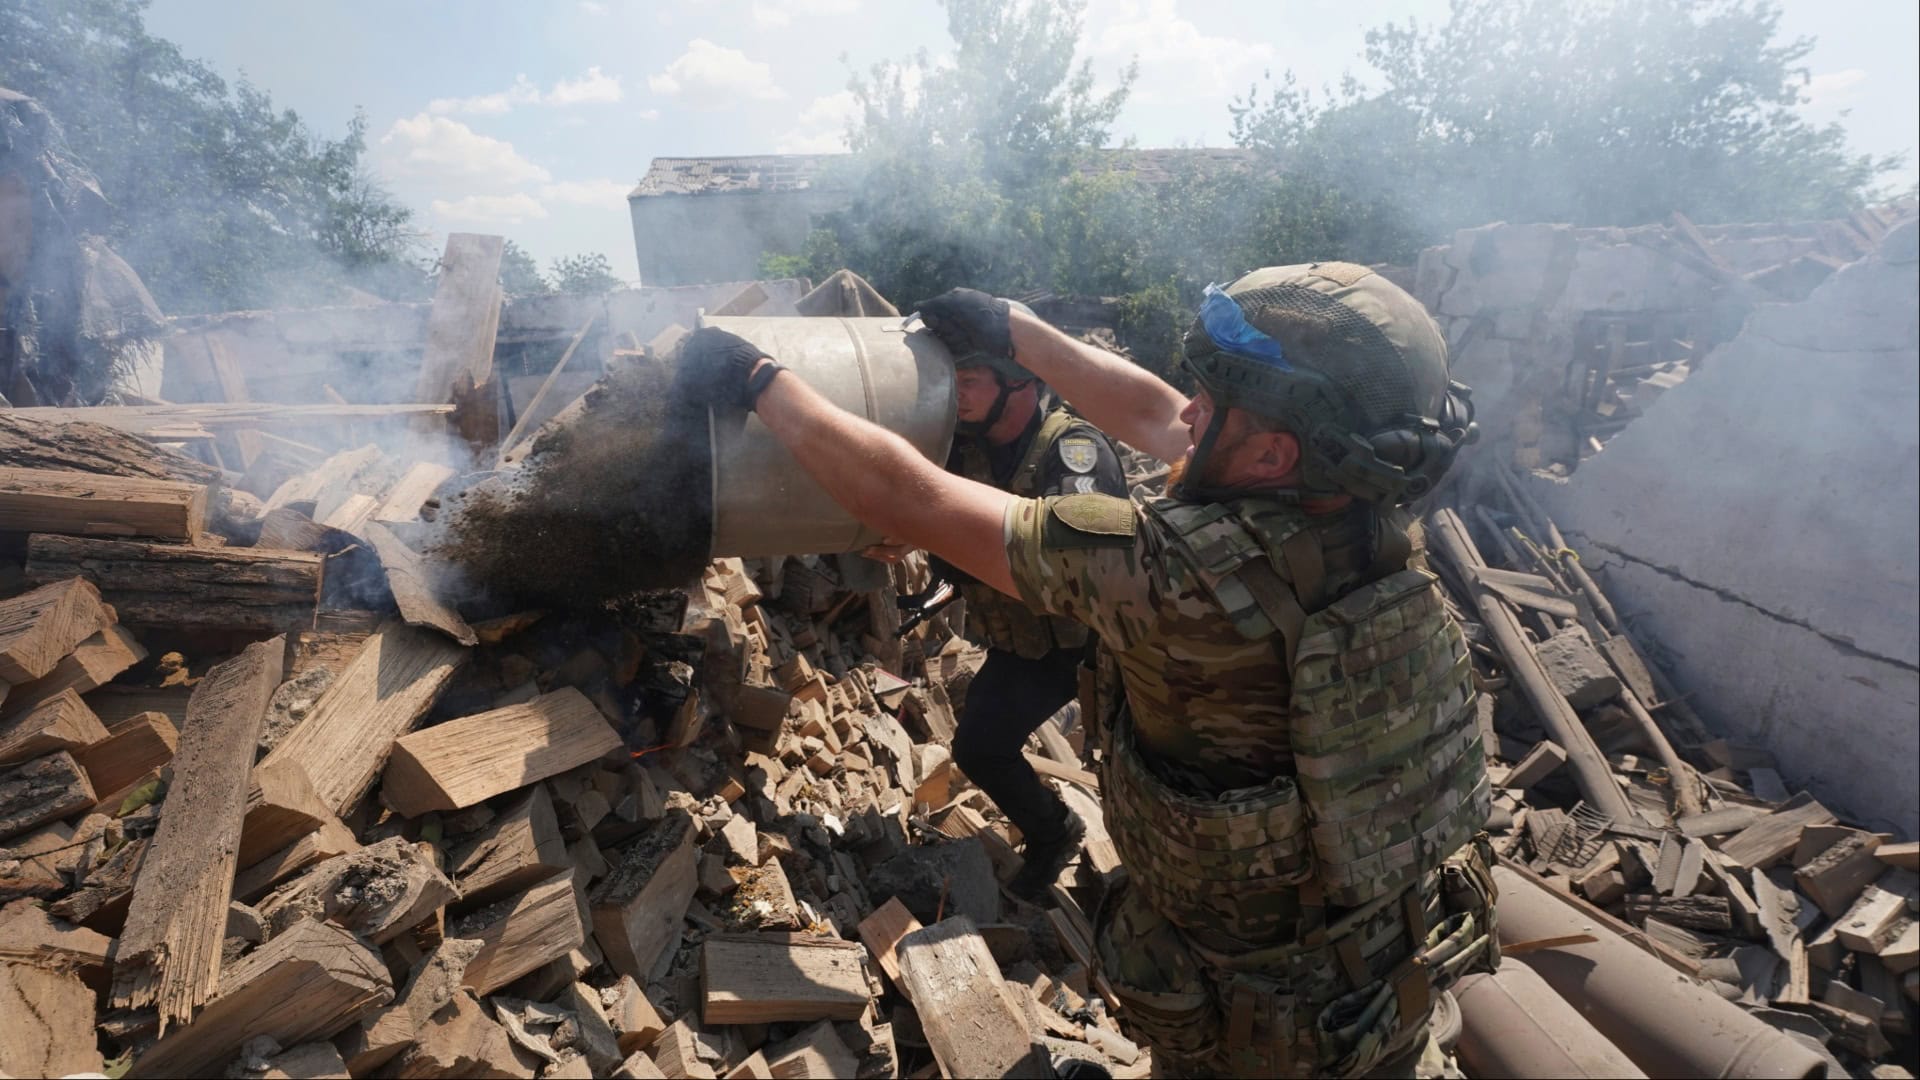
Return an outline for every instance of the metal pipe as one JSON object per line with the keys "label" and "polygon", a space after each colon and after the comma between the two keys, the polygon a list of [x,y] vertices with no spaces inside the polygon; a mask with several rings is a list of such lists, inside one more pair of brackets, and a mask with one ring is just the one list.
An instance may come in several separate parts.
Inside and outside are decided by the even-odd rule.
{"label": "metal pipe", "polygon": [[[953,368],[944,346],[923,328],[909,332],[901,318],[793,317],[702,317],[700,324],[738,333],[769,353],[839,407],[899,434],[930,460],[944,464],[953,438],[956,414]],[[830,499],[754,414],[728,410],[712,412],[712,556],[747,556],[855,552],[882,539]]]}
{"label": "metal pipe", "polygon": [[1688,979],[1563,899],[1503,865],[1492,870],[1498,893],[1498,934],[1503,946],[1581,934],[1592,935],[1594,942],[1538,949],[1507,960],[1527,965],[1649,1076],[1821,1080],[1827,1076],[1826,1060],[1780,1031],[1763,1023],[1694,980]]}
{"label": "metal pipe", "polygon": [[1451,990],[1458,1003],[1463,1027],[1457,1053],[1465,1072],[1479,1080],[1526,1080],[1530,1078],[1624,1078],[1643,1080],[1647,1075],[1527,965],[1509,959],[1494,973],[1476,973],[1460,979]]}
{"label": "metal pipe", "polygon": [[1568,765],[1587,805],[1619,822],[1634,822],[1641,819],[1619,788],[1605,758],[1571,706],[1550,680],[1511,609],[1474,576],[1474,569],[1485,566],[1457,514],[1450,510],[1440,510],[1431,515],[1431,534],[1442,554],[1460,570],[1472,599],[1494,641],[1507,662],[1509,671],[1555,740],[1568,752]]}

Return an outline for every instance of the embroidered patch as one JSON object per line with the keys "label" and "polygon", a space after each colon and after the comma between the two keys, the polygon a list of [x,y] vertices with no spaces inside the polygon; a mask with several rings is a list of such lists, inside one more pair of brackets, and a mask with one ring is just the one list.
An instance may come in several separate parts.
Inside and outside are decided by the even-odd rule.
{"label": "embroidered patch", "polygon": [[1098,462],[1098,449],[1094,439],[1083,436],[1071,436],[1061,439],[1057,445],[1062,461],[1067,467],[1075,472],[1084,474],[1092,472]]}
{"label": "embroidered patch", "polygon": [[1072,489],[1070,493],[1081,494],[1095,494],[1097,482],[1093,477],[1084,475],[1072,478],[1067,486]]}

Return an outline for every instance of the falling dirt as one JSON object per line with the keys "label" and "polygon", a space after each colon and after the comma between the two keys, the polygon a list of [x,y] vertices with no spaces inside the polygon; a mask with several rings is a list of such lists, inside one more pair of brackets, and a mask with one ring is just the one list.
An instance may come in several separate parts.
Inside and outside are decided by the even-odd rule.
{"label": "falling dirt", "polygon": [[694,579],[708,558],[712,513],[707,411],[676,403],[665,364],[635,359],[614,370],[589,393],[585,407],[572,422],[543,433],[525,463],[447,500],[449,524],[435,552],[460,567],[469,584],[497,603],[524,608],[601,609],[639,592],[682,585]]}

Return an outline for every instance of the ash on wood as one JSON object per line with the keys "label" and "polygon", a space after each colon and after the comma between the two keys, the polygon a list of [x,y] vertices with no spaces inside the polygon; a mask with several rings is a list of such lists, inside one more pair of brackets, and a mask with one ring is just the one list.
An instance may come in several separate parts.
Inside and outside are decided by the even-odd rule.
{"label": "ash on wood", "polygon": [[438,634],[390,620],[368,637],[358,653],[321,696],[305,719],[282,739],[262,763],[289,760],[305,765],[321,799],[337,814],[346,814],[367,790],[386,759],[394,740],[414,726],[432,705],[466,655],[462,648]]}
{"label": "ash on wood", "polygon": [[320,918],[350,930],[376,944],[383,944],[424,921],[459,893],[439,870],[430,844],[412,844],[397,836],[323,862],[276,891],[259,904],[261,914],[273,927],[285,926],[303,917]]}
{"label": "ash on wood", "polygon": [[910,934],[900,941],[899,952],[903,978],[935,1058],[948,1076],[1051,1077],[1051,1064],[1029,1036],[1022,1013],[1004,990],[998,966],[970,918],[958,916]]}
{"label": "ash on wood", "polygon": [[455,720],[396,739],[382,784],[382,799],[398,813],[412,817],[431,811],[462,808],[585,764],[621,747],[623,743],[590,700],[571,686],[542,696],[533,701]]}
{"label": "ash on wood", "polygon": [[437,594],[432,566],[382,524],[368,523],[360,530],[373,545],[387,576],[389,586],[402,617],[409,625],[434,628],[463,645],[472,646],[478,644],[478,638],[472,628]]}
{"label": "ash on wood", "polygon": [[137,541],[101,540],[35,533],[29,540],[26,572],[30,581],[41,582],[82,575],[93,582],[126,623],[184,629],[220,629],[274,632],[309,628],[313,623],[323,575],[324,557],[312,553],[243,548],[206,548]]}
{"label": "ash on wood", "polygon": [[82,536],[141,537],[183,541],[193,541],[205,525],[207,487],[164,480],[107,476],[78,472],[0,467],[0,531],[60,533]]}
{"label": "ash on wood", "polygon": [[595,935],[614,970],[644,981],[663,950],[679,937],[680,926],[698,884],[693,819],[677,808],[628,848],[621,861],[591,895],[591,913]]}
{"label": "ash on wood", "polygon": [[705,1022],[709,1024],[765,1023],[790,1021],[859,1019],[868,1006],[868,989],[863,962],[865,950],[856,943],[794,934],[712,935],[702,945],[701,972]]}
{"label": "ash on wood", "polygon": [[162,1036],[171,1023],[188,1021],[219,985],[223,935],[234,879],[254,750],[269,701],[280,680],[285,652],[284,638],[249,645],[240,655],[212,669],[196,688],[189,705],[188,724],[177,753],[166,808],[136,882],[115,968],[113,1000],[118,1007],[158,1006]]}

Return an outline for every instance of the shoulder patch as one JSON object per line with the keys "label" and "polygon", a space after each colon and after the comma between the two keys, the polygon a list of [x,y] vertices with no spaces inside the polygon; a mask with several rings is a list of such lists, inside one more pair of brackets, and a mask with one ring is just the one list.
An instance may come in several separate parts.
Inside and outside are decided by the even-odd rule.
{"label": "shoulder patch", "polygon": [[1060,439],[1057,444],[1059,454],[1063,463],[1074,472],[1082,474],[1091,473],[1098,463],[1099,458],[1097,445],[1091,437],[1080,435],[1070,435]]}
{"label": "shoulder patch", "polygon": [[1136,517],[1133,505],[1129,499],[1099,494],[1075,494],[1046,499],[1049,513],[1044,526],[1043,541],[1048,548],[1099,547],[1131,547],[1134,541]]}

